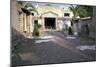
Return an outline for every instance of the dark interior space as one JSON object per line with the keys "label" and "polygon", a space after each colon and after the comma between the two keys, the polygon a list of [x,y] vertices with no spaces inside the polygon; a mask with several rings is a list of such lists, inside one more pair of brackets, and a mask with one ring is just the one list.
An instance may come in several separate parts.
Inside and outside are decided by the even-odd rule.
{"label": "dark interior space", "polygon": [[64,16],[70,16],[70,14],[68,13],[64,13]]}
{"label": "dark interior space", "polygon": [[55,22],[55,18],[45,18],[45,28],[50,29],[55,29],[55,25],[56,27]]}
{"label": "dark interior space", "polygon": [[34,24],[38,24],[38,20],[34,20]]}

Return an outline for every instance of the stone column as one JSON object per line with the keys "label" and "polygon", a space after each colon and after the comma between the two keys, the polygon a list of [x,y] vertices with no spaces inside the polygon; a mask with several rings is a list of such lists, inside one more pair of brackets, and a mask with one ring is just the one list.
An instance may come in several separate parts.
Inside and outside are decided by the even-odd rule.
{"label": "stone column", "polygon": [[30,31],[29,31],[31,38],[32,36],[33,29],[32,20],[32,15],[30,15],[29,18],[29,23]]}
{"label": "stone column", "polygon": [[20,28],[20,32],[23,32],[23,13],[22,13],[20,14],[19,15],[19,21],[20,25],[19,23],[20,27],[18,28]]}
{"label": "stone column", "polygon": [[59,25],[58,17],[57,17],[55,22],[56,24],[56,30],[59,31],[60,30]]}
{"label": "stone column", "polygon": [[23,18],[24,24],[24,32],[27,32],[27,23],[26,19],[26,15],[25,12],[23,17],[25,18]]}
{"label": "stone column", "polygon": [[45,21],[43,16],[42,19],[42,31],[45,31],[45,22],[44,24]]}
{"label": "stone column", "polygon": [[29,37],[30,28],[30,24],[28,23],[30,23],[29,19],[30,20],[29,14],[27,17],[27,34]]}
{"label": "stone column", "polygon": [[78,25],[79,24],[75,23],[73,25],[73,34],[77,36],[78,34]]}
{"label": "stone column", "polygon": [[[34,16],[32,16],[32,25],[34,31]],[[33,31],[32,32],[33,34]]]}

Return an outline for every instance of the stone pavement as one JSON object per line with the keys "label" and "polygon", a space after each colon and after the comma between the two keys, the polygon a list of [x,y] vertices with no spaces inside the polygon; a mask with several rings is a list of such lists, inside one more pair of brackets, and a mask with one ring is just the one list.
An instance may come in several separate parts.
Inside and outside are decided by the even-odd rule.
{"label": "stone pavement", "polygon": [[34,40],[34,39],[29,40],[31,41],[26,41],[30,43],[26,44],[24,41],[23,44],[24,47],[20,48],[23,49],[18,53],[20,57],[20,59],[17,58],[16,62],[15,60],[15,65],[31,65],[44,64],[48,64],[63,63],[81,62],[90,61],[95,61],[96,59],[96,49],[95,45],[96,45],[95,41],[87,38],[83,38],[74,36],[64,35],[64,33],[60,32],[48,32],[47,31],[48,35],[40,37]]}

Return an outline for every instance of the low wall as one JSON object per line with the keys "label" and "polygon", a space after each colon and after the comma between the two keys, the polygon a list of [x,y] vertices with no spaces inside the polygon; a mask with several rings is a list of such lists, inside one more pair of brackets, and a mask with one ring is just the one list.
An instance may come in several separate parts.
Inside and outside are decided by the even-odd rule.
{"label": "low wall", "polygon": [[87,36],[91,38],[96,38],[96,25],[95,20],[91,19],[86,19],[88,20],[79,20],[78,25],[78,32],[79,32],[81,36],[86,36],[87,38]]}

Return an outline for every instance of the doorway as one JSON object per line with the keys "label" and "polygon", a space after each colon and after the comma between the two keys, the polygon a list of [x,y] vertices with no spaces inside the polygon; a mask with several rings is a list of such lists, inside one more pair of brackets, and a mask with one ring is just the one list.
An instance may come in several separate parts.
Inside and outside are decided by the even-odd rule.
{"label": "doorway", "polygon": [[45,22],[45,28],[48,29],[56,29],[56,18],[44,18]]}

